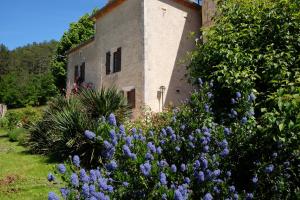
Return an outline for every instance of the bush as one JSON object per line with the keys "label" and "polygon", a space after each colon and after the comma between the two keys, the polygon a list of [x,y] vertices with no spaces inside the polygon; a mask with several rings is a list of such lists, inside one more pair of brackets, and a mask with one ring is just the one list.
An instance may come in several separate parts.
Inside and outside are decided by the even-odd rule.
{"label": "bush", "polygon": [[107,117],[112,112],[120,113],[117,118],[121,121],[125,120],[129,116],[129,111],[124,98],[115,88],[105,89],[104,88],[99,91],[90,90],[82,91],[79,94],[73,95],[68,98],[60,97],[54,99],[50,102],[42,120],[37,123],[30,131],[29,146],[32,152],[49,155],[59,159],[66,158],[71,154],[77,153],[81,155],[86,155],[85,163],[94,163],[98,161],[94,159],[97,157],[98,151],[91,151],[93,150],[90,145],[86,143],[82,134],[87,129],[92,130],[96,130],[98,122],[101,121],[102,117]]}
{"label": "bush", "polygon": [[[69,166],[67,172],[63,172],[63,180],[67,181],[68,188],[62,192],[69,191],[67,199],[75,199],[75,195],[81,199],[103,196],[107,199],[139,199],[143,198],[152,199],[197,199],[201,197],[205,199],[218,199],[231,198],[235,199],[253,195],[250,190],[246,192],[237,189],[231,177],[231,169],[227,161],[232,147],[230,143],[240,137],[247,134],[247,130],[253,126],[253,117],[248,115],[248,121],[236,119],[235,127],[228,127],[214,123],[214,118],[209,106],[213,101],[209,84],[205,84],[198,93],[193,94],[189,104],[174,110],[169,124],[159,132],[144,132],[133,128],[128,132],[123,125],[117,126],[114,115],[110,115],[107,121],[103,121],[99,124],[96,132],[87,131],[81,134],[85,136],[85,142],[100,152],[100,168],[91,170],[90,173],[79,167],[79,161],[73,158],[73,166]],[[78,176],[80,177],[77,183]]]}
{"label": "bush", "polygon": [[[295,93],[287,98],[282,91],[277,94],[276,101],[282,101],[277,117],[269,117],[267,113],[265,120],[273,120],[272,124],[266,121],[264,127],[259,126],[253,114],[253,107],[255,100],[255,96],[237,94],[233,97],[236,102],[236,107],[248,108],[248,111],[238,109],[229,112],[222,123],[216,123],[216,118],[211,107],[217,99],[212,82],[200,84],[200,92],[192,94],[190,101],[185,105],[174,110],[169,124],[159,132],[144,132],[140,129],[133,128],[129,131],[122,125],[116,127],[116,120],[111,114],[107,121],[100,122],[95,132],[87,131],[81,134],[85,136],[85,142],[94,149],[89,155],[83,155],[90,157],[94,152],[100,151],[98,169],[93,169],[88,172],[78,166],[78,161],[73,161],[73,165],[67,167],[68,171],[61,174],[67,185],[62,194],[68,190],[67,199],[75,199],[75,195],[81,199],[102,196],[107,199],[138,199],[142,198],[151,199],[209,199],[250,199],[254,198],[259,199],[297,199],[299,195],[298,169],[299,157],[299,118],[299,90],[289,90]],[[298,122],[295,126],[288,121],[288,126],[278,124],[283,118]],[[262,131],[266,131],[268,133],[263,136]],[[276,137],[280,138],[280,144]],[[282,127],[287,128],[285,132]]]}
{"label": "bush", "polygon": [[8,132],[8,136],[10,141],[15,142],[20,142],[22,145],[25,141],[26,136],[27,138],[27,130],[23,128],[17,128],[15,129],[14,129]]}
{"label": "bush", "polygon": [[8,110],[8,111],[3,119],[1,119],[0,126],[0,127],[11,130],[19,127],[28,128],[34,124],[39,120],[40,120],[43,114],[42,108],[37,108],[28,107],[24,108],[11,110]]}

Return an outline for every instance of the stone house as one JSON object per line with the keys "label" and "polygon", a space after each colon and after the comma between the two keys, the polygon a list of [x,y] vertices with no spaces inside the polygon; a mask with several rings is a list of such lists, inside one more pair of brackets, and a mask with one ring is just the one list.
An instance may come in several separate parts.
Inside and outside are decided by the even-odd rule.
{"label": "stone house", "polygon": [[91,39],[68,51],[68,58],[67,84],[72,86],[74,82],[80,82],[90,83],[96,88],[115,86],[122,91],[133,111],[134,116],[138,115],[144,106],[149,107],[152,111],[157,112],[161,111],[164,107],[170,104],[177,105],[188,97],[193,87],[187,82],[186,73],[186,65],[183,61],[186,57],[186,53],[195,47],[195,40],[189,37],[192,31],[199,37],[200,32],[200,28],[203,23],[202,18],[203,12],[207,16],[206,12],[201,9],[201,4],[198,0],[194,2],[186,0],[111,0],[103,8],[99,10],[92,16],[95,20],[95,36]]}

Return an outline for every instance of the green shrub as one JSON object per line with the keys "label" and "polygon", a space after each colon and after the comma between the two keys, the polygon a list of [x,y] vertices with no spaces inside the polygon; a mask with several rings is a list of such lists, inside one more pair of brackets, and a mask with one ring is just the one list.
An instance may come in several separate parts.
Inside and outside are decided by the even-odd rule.
{"label": "green shrub", "polygon": [[27,134],[27,130],[23,128],[15,128],[17,129],[10,130],[8,133],[9,140],[13,142],[17,142],[24,143],[25,138]]}
{"label": "green shrub", "polygon": [[[127,118],[130,112],[124,98],[120,92],[113,88],[107,89],[102,88],[100,91],[88,90],[87,91],[83,90],[79,94],[71,95],[68,99],[64,97],[58,97],[49,102],[48,107],[43,118],[32,127],[30,131],[29,145],[32,152],[37,153],[51,155],[59,159],[68,157],[71,154],[76,152],[81,155],[86,154],[91,151],[91,147],[83,141],[83,133],[86,129],[95,130],[99,121],[101,121],[102,117],[106,117],[113,112],[118,113],[117,118],[122,122]],[[90,157],[85,159],[93,163],[98,162]],[[96,150],[95,154],[99,154]]]}
{"label": "green shrub", "polygon": [[9,110],[8,111],[5,116],[3,122],[3,128],[9,129],[10,130],[14,129],[18,127],[28,128],[38,121],[42,117],[43,113],[43,109],[41,108],[37,108],[27,107],[25,108]]}

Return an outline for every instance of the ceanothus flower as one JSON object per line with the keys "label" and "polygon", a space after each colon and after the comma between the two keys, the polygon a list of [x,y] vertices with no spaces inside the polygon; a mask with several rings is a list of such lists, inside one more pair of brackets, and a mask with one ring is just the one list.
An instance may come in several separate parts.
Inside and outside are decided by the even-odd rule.
{"label": "ceanothus flower", "polygon": [[186,177],[184,179],[184,183],[189,184],[190,182],[190,178]]}
{"label": "ceanothus flower", "polygon": [[179,152],[180,151],[180,147],[178,146],[175,147],[176,152]]}
{"label": "ceanothus flower", "polygon": [[215,170],[213,171],[213,175],[216,177],[220,176],[221,172],[220,169]]}
{"label": "ceanothus flower", "polygon": [[123,145],[123,151],[124,155],[125,155],[129,157],[131,157],[131,152],[130,148],[126,145]]}
{"label": "ceanothus flower", "polygon": [[49,173],[47,177],[48,181],[51,182],[55,180],[55,178],[53,174],[51,173]]}
{"label": "ceanothus flower", "polygon": [[203,147],[203,152],[207,153],[209,151],[209,147],[210,146],[206,145]]}
{"label": "ceanothus flower", "polygon": [[167,194],[164,193],[162,196],[162,200],[167,200]]}
{"label": "ceanothus flower", "polygon": [[268,165],[265,169],[266,174],[267,173],[271,173],[274,169],[274,165],[272,164]]}
{"label": "ceanothus flower", "polygon": [[206,160],[203,156],[202,158],[201,156],[200,161],[201,159],[202,169],[204,169],[208,168],[208,163],[207,158]]}
{"label": "ceanothus flower", "polygon": [[229,188],[229,192],[234,193],[235,191],[235,186],[230,186]]}
{"label": "ceanothus flower", "polygon": [[256,97],[252,92],[248,97],[248,101],[251,102],[255,101]]}
{"label": "ceanothus flower", "polygon": [[58,168],[59,173],[64,174],[66,172],[66,168],[64,164],[60,164],[59,163]]}
{"label": "ceanothus flower", "polygon": [[233,116],[237,116],[238,115],[236,111],[233,109],[231,109],[231,113]]}
{"label": "ceanothus flower", "polygon": [[238,200],[239,198],[239,196],[236,192],[233,196],[233,198],[234,200]]}
{"label": "ceanothus flower", "polygon": [[48,195],[48,200],[60,200],[58,196],[53,192],[49,192]]}
{"label": "ceanothus flower", "polygon": [[90,193],[89,186],[86,182],[82,187],[82,193],[85,198],[88,198]]}
{"label": "ceanothus flower", "polygon": [[176,140],[176,135],[174,134],[171,135],[171,140],[174,141]]}
{"label": "ceanothus flower", "polygon": [[231,130],[228,128],[224,128],[224,134],[227,135],[227,136],[231,134]]}
{"label": "ceanothus flower", "polygon": [[210,193],[206,193],[204,197],[203,196],[203,200],[213,200],[213,198],[211,194]]}
{"label": "ceanothus flower", "polygon": [[177,172],[177,168],[175,164],[172,164],[171,166],[171,170],[174,174],[175,173]]}
{"label": "ceanothus flower", "polygon": [[149,150],[153,153],[156,153],[156,149],[155,145],[151,142],[148,142],[147,146],[148,150]]}
{"label": "ceanothus flower", "polygon": [[252,179],[252,181],[255,185],[258,181],[258,178],[256,174]]}
{"label": "ceanothus flower", "polygon": [[240,92],[236,92],[236,98],[238,99],[242,97],[241,93]]}
{"label": "ceanothus flower", "polygon": [[105,178],[100,178],[99,177],[98,182],[100,189],[105,190],[109,189],[108,188],[107,181],[109,181]]}
{"label": "ceanothus flower", "polygon": [[163,185],[167,185],[167,181],[166,174],[162,172],[160,174],[160,183]]}
{"label": "ceanothus flower", "polygon": [[96,134],[94,132],[87,130],[84,132],[85,137],[90,140],[93,140],[96,136]]}
{"label": "ceanothus flower", "polygon": [[219,146],[224,149],[225,148],[229,147],[228,146],[228,143],[226,139],[223,140],[223,141],[219,143]]}
{"label": "ceanothus flower", "polygon": [[198,160],[196,160],[194,164],[194,166],[197,170],[200,166],[200,161]]}
{"label": "ceanothus flower", "polygon": [[124,135],[126,131],[125,132],[125,128],[123,124],[122,123],[119,127],[119,131],[121,135]]}
{"label": "ceanothus flower", "polygon": [[82,181],[84,183],[88,183],[89,181],[90,180],[88,175],[87,175],[85,170],[83,169],[81,169],[79,175],[80,173],[80,181]]}
{"label": "ceanothus flower", "polygon": [[198,78],[198,82],[201,87],[203,84],[203,82],[201,78]]}
{"label": "ceanothus flower", "polygon": [[70,190],[66,188],[60,188],[61,196],[62,194],[63,199],[66,199],[68,195],[70,192]]}
{"label": "ceanothus flower", "polygon": [[117,124],[115,115],[112,113],[111,113],[108,118],[109,125],[110,124],[114,126],[118,125]]}
{"label": "ceanothus flower", "polygon": [[162,149],[159,145],[156,150],[158,152],[156,153],[160,155],[162,153]]}
{"label": "ceanothus flower", "polygon": [[214,95],[210,92],[208,92],[207,95],[208,99],[211,99],[213,96]]}
{"label": "ceanothus flower", "polygon": [[229,153],[229,149],[227,148],[225,148],[220,154],[221,157],[226,157]]}
{"label": "ceanothus flower", "polygon": [[78,177],[76,173],[73,173],[71,176],[70,183],[71,181],[71,183],[74,187],[78,187],[79,186],[79,182]]}
{"label": "ceanothus flower", "polygon": [[242,124],[246,124],[248,120],[247,117],[243,117],[241,121]]}
{"label": "ceanothus flower", "polygon": [[246,196],[246,200],[249,200],[253,199],[254,196],[253,193],[247,193]]}
{"label": "ceanothus flower", "polygon": [[90,170],[90,181],[95,182],[97,181],[97,172],[94,170]]}
{"label": "ceanothus flower", "polygon": [[180,167],[180,169],[182,172],[186,171],[186,166],[183,162]]}
{"label": "ceanothus flower", "polygon": [[205,178],[204,172],[202,171],[200,171],[197,175],[197,177],[198,181],[203,182],[204,182]]}
{"label": "ceanothus flower", "polygon": [[146,159],[149,160],[154,160],[154,159],[153,155],[149,152],[147,152],[145,156]]}
{"label": "ceanothus flower", "polygon": [[80,159],[78,155],[74,155],[73,158],[73,163],[76,167],[80,167]]}
{"label": "ceanothus flower", "polygon": [[236,100],[233,98],[231,98],[231,104],[236,104]]}
{"label": "ceanothus flower", "polygon": [[205,104],[204,107],[205,112],[209,112],[210,110],[210,108],[208,104]]}
{"label": "ceanothus flower", "polygon": [[107,170],[110,171],[115,171],[113,170],[117,169],[118,166],[115,160],[113,160],[108,164],[106,166]]}
{"label": "ceanothus flower", "polygon": [[112,185],[108,185],[107,190],[107,191],[111,193],[115,190],[114,189]]}
{"label": "ceanothus flower", "polygon": [[111,140],[114,140],[116,138],[116,134],[114,129],[111,129],[109,132],[109,133]]}
{"label": "ceanothus flower", "polygon": [[213,189],[214,192],[218,194],[220,193],[220,189],[216,186],[214,186]]}
{"label": "ceanothus flower", "polygon": [[140,165],[140,169],[143,174],[143,175],[148,176],[150,175],[151,169],[151,165],[148,160],[146,163]]}

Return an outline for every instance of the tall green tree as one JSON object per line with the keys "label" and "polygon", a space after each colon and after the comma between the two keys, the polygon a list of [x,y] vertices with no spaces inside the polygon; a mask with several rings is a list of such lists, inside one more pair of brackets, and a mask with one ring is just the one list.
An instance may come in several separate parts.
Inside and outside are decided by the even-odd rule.
{"label": "tall green tree", "polygon": [[8,48],[3,44],[0,44],[0,76],[5,74],[7,71],[9,60],[9,53],[10,53]]}
{"label": "tall green tree", "polygon": [[55,83],[57,87],[61,90],[63,90],[66,86],[67,61],[68,63],[66,52],[71,49],[75,47],[81,43],[86,41],[92,37],[93,37],[95,32],[94,27],[94,21],[91,19],[89,14],[86,14],[80,18],[78,22],[72,23],[70,25],[68,31],[65,32],[58,44],[51,66],[52,73],[55,79]]}

